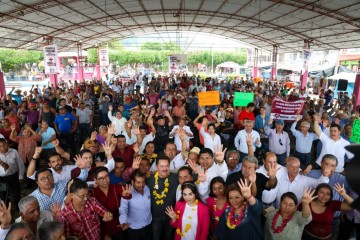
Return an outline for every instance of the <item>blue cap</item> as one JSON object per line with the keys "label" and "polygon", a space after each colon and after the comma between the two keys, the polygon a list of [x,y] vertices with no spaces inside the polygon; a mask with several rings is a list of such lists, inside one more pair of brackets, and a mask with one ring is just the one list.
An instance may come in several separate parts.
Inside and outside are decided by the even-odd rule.
{"label": "blue cap", "polygon": [[278,119],[276,122],[276,124],[284,125],[284,121],[282,119]]}

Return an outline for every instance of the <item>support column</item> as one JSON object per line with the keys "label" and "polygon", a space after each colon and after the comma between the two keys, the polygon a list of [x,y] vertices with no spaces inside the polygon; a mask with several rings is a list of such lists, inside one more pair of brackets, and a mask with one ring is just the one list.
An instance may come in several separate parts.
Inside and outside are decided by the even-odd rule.
{"label": "support column", "polygon": [[83,63],[82,47],[82,43],[78,43],[77,46],[77,57],[78,55],[77,59],[78,73],[77,77],[79,77],[76,79],[80,81],[78,82],[83,82],[84,80]]}
{"label": "support column", "polygon": [[96,71],[96,78],[99,82],[101,79],[101,69],[100,65],[97,64],[95,67]]}
{"label": "support column", "polygon": [[357,73],[354,86],[353,94],[355,94],[355,102],[353,102],[353,106],[359,106],[360,104],[360,71],[358,71],[358,75]]}
{"label": "support column", "polygon": [[50,82],[52,83],[55,88],[56,90],[58,86],[57,75],[58,74],[49,74],[50,78]]}
{"label": "support column", "polygon": [[6,91],[4,79],[4,71],[3,73],[0,69],[0,98],[2,98],[5,94],[6,96]]}
{"label": "support column", "polygon": [[256,47],[254,50],[254,57],[253,61],[254,59],[253,66],[253,79],[257,78],[258,76],[258,50]]}
{"label": "support column", "polygon": [[308,79],[308,62],[310,57],[309,54],[310,47],[310,43],[308,40],[304,40],[303,57],[303,68],[302,73],[300,77],[300,89],[304,89],[306,87]]}
{"label": "support column", "polygon": [[270,80],[273,81],[276,79],[277,73],[277,63],[278,47],[280,46],[276,45],[273,45],[272,60],[272,66]]}
{"label": "support column", "polygon": [[96,78],[99,82],[101,79],[101,71],[100,62],[99,49],[99,45],[97,48],[97,60],[95,68],[96,72]]}

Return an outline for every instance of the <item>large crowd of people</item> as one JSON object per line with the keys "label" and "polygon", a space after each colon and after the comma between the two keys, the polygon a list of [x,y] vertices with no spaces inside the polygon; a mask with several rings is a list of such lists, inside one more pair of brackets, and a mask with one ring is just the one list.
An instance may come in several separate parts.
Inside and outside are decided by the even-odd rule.
{"label": "large crowd of people", "polygon": [[[3,194],[0,209],[0,240],[30,239],[51,240],[69,239],[90,240],[203,240],[212,239],[225,240],[240,239],[327,240],[334,239],[345,240],[355,236],[360,240],[360,213],[350,206],[357,195],[346,182],[347,163],[354,157],[344,148],[351,144],[352,126],[355,119],[359,119],[359,106],[354,106],[352,97],[340,91],[336,100],[331,89],[321,89],[319,96],[310,95],[308,89],[288,88],[284,82],[263,80],[259,82],[240,79],[229,81],[193,76],[170,75],[156,78],[137,77],[129,82],[113,81],[71,81],[43,87],[34,86],[28,93],[14,88],[1,99],[0,116],[0,183],[10,194]],[[293,122],[271,117],[272,103],[275,96],[287,101],[305,100],[304,108]],[[198,92],[219,91],[221,104],[214,106],[199,106]],[[254,92],[254,100],[245,107],[234,106],[234,92]]]}

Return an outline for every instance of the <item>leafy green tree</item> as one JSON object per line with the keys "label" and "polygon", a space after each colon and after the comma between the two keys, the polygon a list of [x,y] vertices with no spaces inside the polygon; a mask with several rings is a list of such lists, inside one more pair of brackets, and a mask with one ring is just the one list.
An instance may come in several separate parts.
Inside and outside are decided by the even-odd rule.
{"label": "leafy green tree", "polygon": [[145,42],[145,43],[141,45],[140,49],[143,50],[151,50],[158,51],[167,50],[173,52],[171,53],[181,52],[181,48],[178,44],[171,42],[159,43],[161,42]]}
{"label": "leafy green tree", "polygon": [[0,61],[4,72],[8,72],[11,69],[16,70],[20,70],[26,68],[25,64],[29,67],[34,63],[38,64],[39,62],[43,60],[43,52],[41,51],[19,50],[0,48]]}

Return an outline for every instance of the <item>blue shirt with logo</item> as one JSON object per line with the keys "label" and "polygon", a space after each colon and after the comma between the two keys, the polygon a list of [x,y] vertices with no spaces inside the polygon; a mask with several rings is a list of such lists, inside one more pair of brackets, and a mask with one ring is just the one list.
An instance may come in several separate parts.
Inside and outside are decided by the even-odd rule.
{"label": "blue shirt with logo", "polygon": [[55,122],[53,123],[57,124],[58,128],[58,130],[62,133],[68,133],[71,131],[72,127],[72,123],[76,121],[76,119],[71,113],[67,113],[64,115],[58,114],[55,119]]}

